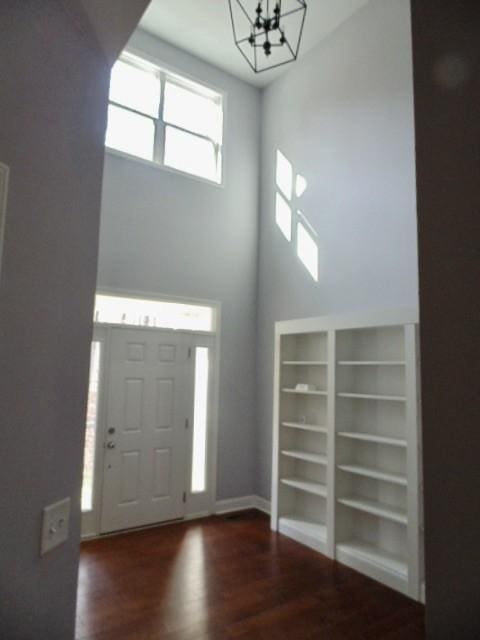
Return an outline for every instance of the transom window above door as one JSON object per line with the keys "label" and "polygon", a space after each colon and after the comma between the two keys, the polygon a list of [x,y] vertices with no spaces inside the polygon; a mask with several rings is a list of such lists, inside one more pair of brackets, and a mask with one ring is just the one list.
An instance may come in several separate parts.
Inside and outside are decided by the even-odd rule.
{"label": "transom window above door", "polygon": [[216,332],[216,308],[211,306],[163,300],[98,293],[96,296],[94,318],[95,322],[101,324],[113,324],[193,331],[198,332]]}
{"label": "transom window above door", "polygon": [[222,183],[223,107],[223,96],[205,86],[165,70],[129,53],[124,53],[113,67],[111,76],[106,146],[110,148],[150,162],[202,178],[218,184]]}

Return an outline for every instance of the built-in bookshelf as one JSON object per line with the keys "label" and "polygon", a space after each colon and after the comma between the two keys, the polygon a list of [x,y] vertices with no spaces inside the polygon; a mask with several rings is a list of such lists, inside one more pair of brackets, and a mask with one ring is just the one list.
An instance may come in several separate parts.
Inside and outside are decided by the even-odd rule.
{"label": "built-in bookshelf", "polygon": [[306,334],[284,336],[282,341],[280,371],[280,392],[279,401],[281,417],[279,428],[279,445],[278,468],[279,473],[278,492],[280,497],[278,526],[281,531],[320,551],[326,552],[326,501],[328,493],[327,478],[327,451],[328,335],[325,331]]}
{"label": "built-in bookshelf", "polygon": [[365,316],[305,319],[276,323],[272,509],[272,528],[279,531],[416,599],[420,599],[423,576],[419,485],[416,334],[418,318],[414,312],[405,311],[397,313],[388,312]]}

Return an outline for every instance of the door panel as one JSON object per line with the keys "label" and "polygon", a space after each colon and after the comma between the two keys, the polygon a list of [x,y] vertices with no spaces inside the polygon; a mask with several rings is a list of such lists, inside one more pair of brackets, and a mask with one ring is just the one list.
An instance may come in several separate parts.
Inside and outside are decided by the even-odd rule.
{"label": "door panel", "polygon": [[173,345],[159,345],[158,356],[159,362],[175,362],[176,356],[176,347]]}
{"label": "door panel", "polygon": [[144,424],[143,420],[144,404],[144,389],[145,379],[129,378],[124,381],[124,431],[142,431]]}
{"label": "door panel", "polygon": [[157,379],[157,410],[156,429],[173,429],[174,413],[174,405],[175,381],[171,377],[170,379]]}
{"label": "door panel", "polygon": [[192,400],[191,385],[192,365],[189,356],[190,340],[188,336],[156,331],[113,329],[110,350],[110,363],[106,426],[107,439],[105,453],[103,501],[101,524],[101,533],[147,525],[178,518],[184,515],[184,496],[188,446],[186,420],[192,414]]}
{"label": "door panel", "polygon": [[171,477],[171,449],[156,449],[154,453],[154,475],[153,498],[156,499],[164,498],[169,495],[170,491]]}
{"label": "door panel", "polygon": [[128,451],[121,454],[120,476],[121,487],[120,492],[120,505],[132,504],[133,503],[137,504],[140,497],[140,488],[139,484],[140,478],[140,451]]}

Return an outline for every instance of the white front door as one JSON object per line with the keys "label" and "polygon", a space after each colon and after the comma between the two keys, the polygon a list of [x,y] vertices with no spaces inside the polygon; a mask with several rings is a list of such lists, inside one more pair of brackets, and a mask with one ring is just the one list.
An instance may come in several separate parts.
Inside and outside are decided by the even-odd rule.
{"label": "white front door", "polygon": [[188,335],[167,332],[112,328],[106,409],[104,470],[100,532],[104,533],[153,524],[183,517],[185,510],[185,490],[188,485],[187,471],[190,467],[188,458],[190,437],[188,428],[192,423],[193,401],[193,360],[191,356],[191,341]]}

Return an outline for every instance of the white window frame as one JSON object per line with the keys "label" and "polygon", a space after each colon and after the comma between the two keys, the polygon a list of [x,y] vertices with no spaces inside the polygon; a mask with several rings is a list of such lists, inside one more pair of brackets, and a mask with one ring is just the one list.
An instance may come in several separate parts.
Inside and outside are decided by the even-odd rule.
{"label": "white window frame", "polygon": [[[110,154],[129,159],[151,167],[182,175],[214,186],[225,187],[226,147],[225,137],[226,129],[226,116],[227,96],[226,92],[205,82],[166,65],[141,51],[130,48],[123,51],[118,58],[142,70],[154,71],[158,74],[161,89],[158,116],[156,117],[109,99],[109,104],[134,114],[150,119],[154,124],[155,129],[152,161],[109,146],[105,144],[106,151]],[[222,107],[223,116],[221,144],[216,142],[211,138],[172,123],[166,122],[163,118],[164,101],[166,81],[201,96],[211,93],[218,95],[218,102]],[[214,147],[217,169],[220,173],[220,180],[212,180],[165,164],[165,132],[167,126],[211,143]],[[221,153],[221,163],[219,168],[218,164]]]}
{"label": "white window frame", "polygon": [[95,312],[97,309],[97,296],[101,296],[131,300],[176,304],[194,307],[208,308],[212,310],[212,327],[209,329],[191,328],[185,327],[179,328],[175,328],[159,325],[144,324],[144,323],[124,321],[121,319],[117,322],[110,320],[103,320],[97,317],[96,311],[95,313],[94,322],[96,326],[120,326],[132,329],[139,328],[145,328],[158,329],[164,331],[180,331],[199,333],[207,335],[215,335],[217,331],[217,318],[219,311],[219,303],[216,302],[169,296],[163,296],[156,294],[134,292],[112,289],[114,290],[102,289],[96,291],[95,300]]}

